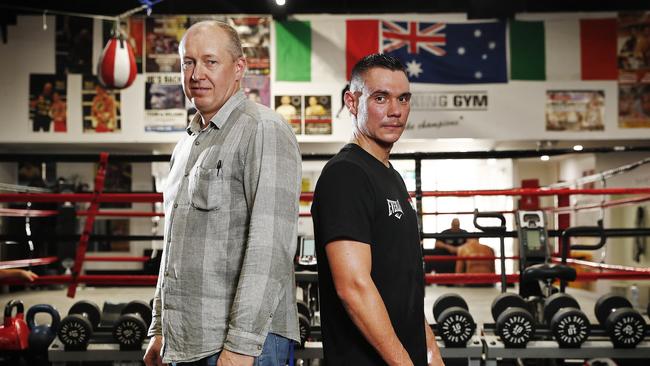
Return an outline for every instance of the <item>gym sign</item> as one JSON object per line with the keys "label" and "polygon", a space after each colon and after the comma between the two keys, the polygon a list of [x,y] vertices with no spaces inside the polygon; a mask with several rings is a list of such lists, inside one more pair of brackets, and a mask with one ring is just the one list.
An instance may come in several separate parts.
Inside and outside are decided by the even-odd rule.
{"label": "gym sign", "polygon": [[488,107],[488,96],[487,91],[441,91],[439,92],[414,92],[411,99],[411,111],[487,111]]}

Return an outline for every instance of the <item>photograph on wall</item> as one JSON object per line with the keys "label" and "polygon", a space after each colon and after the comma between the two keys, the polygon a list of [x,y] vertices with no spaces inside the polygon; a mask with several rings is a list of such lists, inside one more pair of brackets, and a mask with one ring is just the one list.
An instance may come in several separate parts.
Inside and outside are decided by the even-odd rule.
{"label": "photograph on wall", "polygon": [[[143,73],[142,66],[144,43],[144,17],[133,16],[135,17],[123,18],[120,21],[120,30],[122,35],[126,37],[133,50],[137,69],[137,73]],[[102,21],[103,29],[103,36],[102,51],[109,39],[113,36],[115,23],[114,21]]]}
{"label": "photograph on wall", "polygon": [[182,88],[180,74],[168,74],[161,73],[157,74],[146,74],[145,93],[145,132],[171,132],[182,131],[186,128],[187,112],[185,105],[185,97]]}
{"label": "photograph on wall", "polygon": [[33,132],[67,132],[67,98],[66,79],[65,75],[31,74],[29,88],[30,95],[29,106],[29,116],[31,127]]}
{"label": "photograph on wall", "polygon": [[188,26],[188,16],[156,16],[146,18],[145,31],[146,31],[145,42],[145,64],[145,70],[148,73],[163,72],[180,72],[180,61],[178,51],[179,44]]}
{"label": "photograph on wall", "polygon": [[[132,192],[132,164],[128,162],[107,162],[103,193],[128,193]],[[131,208],[132,204],[129,202],[104,202],[100,204],[100,208]],[[96,163],[95,168],[95,174],[96,174],[98,166]]]}
{"label": "photograph on wall", "polygon": [[546,93],[546,108],[545,112],[546,128],[547,131],[604,131],[604,114],[605,94],[603,90],[548,90]]}
{"label": "photograph on wall", "polygon": [[84,75],[82,82],[82,103],[83,133],[104,133],[119,132],[121,128],[120,103],[120,95],[119,91],[110,90],[104,89],[98,81],[96,77],[89,75]]}
{"label": "photograph on wall", "polygon": [[18,162],[17,165],[18,173],[17,175],[18,179],[17,184],[22,186],[39,187],[45,187],[56,181],[56,163],[52,162],[44,162],[40,163],[36,162]]}
{"label": "photograph on wall", "polygon": [[305,134],[310,135],[316,134],[319,135],[325,135],[332,134],[332,121],[331,100],[331,96],[323,95],[304,95],[305,115],[304,122]]}
{"label": "photograph on wall", "polygon": [[619,110],[618,122],[619,128],[650,128],[650,83],[643,84],[641,83],[627,84],[619,83],[619,91],[618,112]]}
{"label": "photograph on wall", "polygon": [[62,15],[56,15],[56,22],[55,49],[56,75],[64,75],[68,73],[91,74],[92,72],[93,28],[93,19],[81,17]]}
{"label": "photograph on wall", "polygon": [[[112,237],[122,237],[130,235],[130,219],[112,219],[108,220],[104,219],[100,219],[95,221],[93,229],[93,234],[96,235]],[[109,252],[113,251],[118,252],[128,252],[130,249],[130,242],[127,240],[103,240],[94,240],[89,243],[88,251],[93,252]]]}
{"label": "photograph on wall", "polygon": [[618,18],[618,35],[617,39],[619,79],[620,83],[650,83],[650,12],[620,12]]}
{"label": "photograph on wall", "polygon": [[242,80],[242,87],[247,97],[251,100],[257,103],[270,107],[270,76],[257,74],[246,73]]}
{"label": "photograph on wall", "polygon": [[252,74],[261,74],[266,75],[270,74],[270,59],[269,55],[270,33],[270,29],[271,17],[249,16],[245,17],[228,17],[228,23],[236,29],[241,39],[243,50],[247,60],[247,64],[248,72]]}
{"label": "photograph on wall", "polygon": [[301,116],[302,104],[302,98],[298,95],[279,95],[274,97],[275,107],[275,111],[281,115],[291,127],[293,131],[296,135],[302,134]]}

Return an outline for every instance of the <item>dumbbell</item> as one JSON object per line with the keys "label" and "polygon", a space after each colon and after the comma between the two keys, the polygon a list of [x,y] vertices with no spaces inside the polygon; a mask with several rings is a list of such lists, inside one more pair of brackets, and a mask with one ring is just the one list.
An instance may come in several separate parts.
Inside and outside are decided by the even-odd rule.
{"label": "dumbbell", "polygon": [[535,322],[529,310],[527,310],[527,304],[523,298],[517,294],[513,293],[502,293],[496,297],[492,303],[491,310],[492,315],[496,323],[496,333],[507,348],[525,348],[527,344],[535,333]]}
{"label": "dumbbell", "polygon": [[599,322],[604,328],[615,348],[633,348],[641,342],[645,335],[646,327],[646,323],[643,317],[638,311],[633,308],[631,304],[626,298],[612,294],[606,294],[599,298],[595,305],[595,315]]}
{"label": "dumbbell", "polygon": [[151,308],[145,301],[135,300],[128,303],[121,311],[121,315],[114,324],[112,334],[114,338],[120,346],[120,350],[136,350],[140,349],[145,338],[152,318],[152,313]]}
{"label": "dumbbell", "polygon": [[299,326],[300,339],[301,347],[304,347],[306,340],[309,338],[311,329],[311,315],[312,317],[311,311],[306,303],[302,301],[297,301],[298,318]]}
{"label": "dumbbell", "polygon": [[[26,322],[31,331],[28,338],[30,350],[37,352],[42,352],[47,350],[49,346],[56,336],[60,321],[60,314],[54,307],[48,304],[39,304],[31,307],[26,314]],[[50,314],[51,320],[50,324],[42,324],[36,325],[35,320],[35,315],[41,313]]]}
{"label": "dumbbell", "polygon": [[435,301],[432,309],[434,318],[437,324],[437,331],[444,343],[446,347],[464,347],[474,334],[476,328],[476,324],[468,310],[468,306],[464,299],[456,294],[449,293],[439,296]]}
{"label": "dumbbell", "polygon": [[587,317],[580,308],[579,304],[571,295],[564,293],[555,293],[545,299],[544,306],[544,319],[560,347],[565,348],[576,348],[581,346],[590,335],[590,323]]}
{"label": "dumbbell", "polygon": [[94,302],[83,300],[74,304],[70,309],[67,316],[61,320],[57,335],[64,346],[65,350],[86,350],[87,346],[94,331],[98,326],[100,322],[100,309]]}

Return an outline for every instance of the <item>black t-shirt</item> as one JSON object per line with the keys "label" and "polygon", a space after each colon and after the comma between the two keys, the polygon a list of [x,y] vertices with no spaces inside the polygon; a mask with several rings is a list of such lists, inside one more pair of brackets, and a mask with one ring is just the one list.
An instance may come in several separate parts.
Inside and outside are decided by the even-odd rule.
{"label": "black t-shirt", "polygon": [[352,322],[336,293],[324,247],[334,240],[353,240],[370,245],[372,260],[371,276],[384,302],[395,332],[409,354],[415,365],[426,365],[426,338],[424,324],[424,279],[422,267],[422,254],[416,216],[405,185],[400,175],[392,167],[388,168],[356,144],[348,144],[332,159],[327,163],[317,183],[311,210],[313,218],[318,262],[319,286],[324,354],[329,365],[381,365],[385,363]]}

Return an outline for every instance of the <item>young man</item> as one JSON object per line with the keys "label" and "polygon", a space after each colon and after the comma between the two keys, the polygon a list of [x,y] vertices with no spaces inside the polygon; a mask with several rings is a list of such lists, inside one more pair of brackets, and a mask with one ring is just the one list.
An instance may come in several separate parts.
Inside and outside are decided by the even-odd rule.
{"label": "young man", "polygon": [[424,278],[422,268],[422,254],[416,216],[403,180],[389,162],[389,152],[404,130],[410,109],[410,96],[409,83],[403,66],[395,57],[377,54],[368,56],[357,63],[352,72],[350,90],[345,93],[344,101],[353,118],[353,140],[327,163],[317,183],[312,209],[317,250],[324,354],[329,365],[442,365],[442,360],[434,336],[424,316]]}
{"label": "young man", "polygon": [[182,67],[183,90],[198,111],[172,155],[171,167],[164,193],[165,219],[165,243],[158,283],[154,298],[153,318],[149,333],[152,337],[144,359],[147,366],[159,365],[163,363],[220,366],[284,366],[292,340],[299,341],[293,261],[296,245],[298,210],[301,176],[301,159],[296,139],[290,128],[277,113],[247,99],[240,85],[246,66],[239,37],[233,28],[222,22],[206,21],[195,24],[188,29],[179,47]]}

